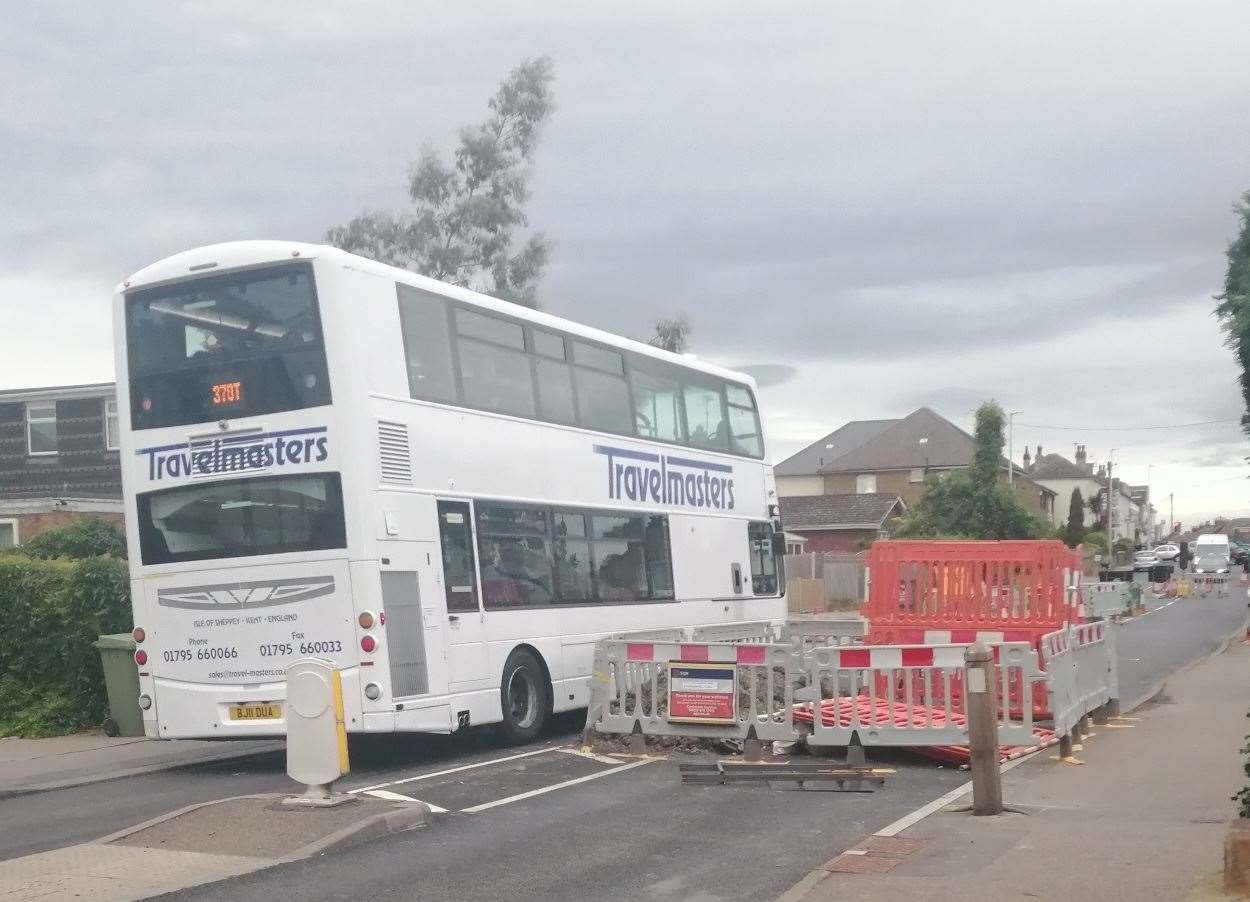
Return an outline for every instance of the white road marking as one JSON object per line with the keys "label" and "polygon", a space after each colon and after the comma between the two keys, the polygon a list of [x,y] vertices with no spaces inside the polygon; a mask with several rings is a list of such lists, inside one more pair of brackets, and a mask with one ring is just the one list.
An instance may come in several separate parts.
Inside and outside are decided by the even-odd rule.
{"label": "white road marking", "polygon": [[424,804],[434,813],[446,813],[447,809],[412,797],[384,790],[369,790],[362,793],[373,797],[390,801],[418,802]]}
{"label": "white road marking", "polygon": [[523,800],[635,768],[651,763],[649,759],[632,762],[592,774],[526,792],[468,808],[462,809],[462,813],[475,813]]}
{"label": "white road marking", "polygon": [[578,748],[564,747],[555,749],[555,751],[576,756],[585,758],[599,762],[614,765],[623,764],[622,760],[604,755],[600,755],[589,751],[584,751]]}
{"label": "white road marking", "polygon": [[[973,782],[968,782],[954,789],[877,831],[873,835],[888,837],[893,837],[955,801],[972,790]],[[1005,773],[1024,763],[1042,751],[1043,746],[1036,752],[1021,757],[1008,762],[1000,768],[1000,773]]]}
{"label": "white road marking", "polygon": [[540,749],[438,771],[381,783],[348,791],[352,793],[361,793],[393,786],[416,782],[465,771],[549,753],[556,751],[557,746]]}

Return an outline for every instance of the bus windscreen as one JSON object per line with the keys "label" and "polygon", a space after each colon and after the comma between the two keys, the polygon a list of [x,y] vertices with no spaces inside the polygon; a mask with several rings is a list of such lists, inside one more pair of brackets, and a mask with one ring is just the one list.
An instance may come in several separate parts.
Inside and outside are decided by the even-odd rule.
{"label": "bus windscreen", "polygon": [[311,264],[302,262],[221,276],[201,278],[136,292],[125,298],[132,427],[140,429],[210,422],[325,405],[331,400],[322,332]]}

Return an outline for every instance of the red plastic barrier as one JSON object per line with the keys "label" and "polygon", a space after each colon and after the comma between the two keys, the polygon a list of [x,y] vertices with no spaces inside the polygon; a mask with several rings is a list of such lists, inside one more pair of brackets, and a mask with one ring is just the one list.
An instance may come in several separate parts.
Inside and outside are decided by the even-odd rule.
{"label": "red plastic barrier", "polygon": [[[865,645],[886,645],[924,643],[1026,641],[1039,648],[1041,637],[1070,623],[1086,622],[1079,591],[1069,588],[1079,582],[1081,559],[1076,552],[1056,540],[981,541],[926,541],[880,540],[871,545],[868,557],[870,592],[862,613],[871,622]],[[1048,716],[1048,697],[1044,686],[1034,689],[1034,716]],[[1000,704],[1011,704],[1013,714],[1019,710],[1019,701],[1000,699]],[[958,685],[951,687],[957,703],[962,701]]]}
{"label": "red plastic barrier", "polygon": [[[1012,631],[1018,637],[1025,631],[1035,639],[1070,622],[1084,622],[1078,593],[1067,588],[1076,581],[1081,562],[1078,555],[1059,541],[910,541],[884,540],[873,543],[869,552],[870,593],[862,614],[870,620],[872,634],[906,627],[930,630]],[[868,644],[885,644],[870,636]]]}

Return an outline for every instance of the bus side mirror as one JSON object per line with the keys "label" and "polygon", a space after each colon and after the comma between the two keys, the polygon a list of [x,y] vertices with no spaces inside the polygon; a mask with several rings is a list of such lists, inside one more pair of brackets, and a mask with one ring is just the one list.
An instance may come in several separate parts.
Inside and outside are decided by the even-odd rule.
{"label": "bus side mirror", "polygon": [[786,545],[785,534],[782,532],[774,532],[772,535],[772,549],[774,557],[780,557],[785,555],[786,551]]}

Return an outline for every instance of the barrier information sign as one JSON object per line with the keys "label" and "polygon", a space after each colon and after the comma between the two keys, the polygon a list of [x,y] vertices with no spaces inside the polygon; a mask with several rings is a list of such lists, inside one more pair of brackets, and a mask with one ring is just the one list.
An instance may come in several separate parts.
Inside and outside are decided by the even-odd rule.
{"label": "barrier information sign", "polygon": [[668,721],[680,722],[716,724],[733,724],[736,720],[736,703],[737,669],[735,664],[711,663],[690,663],[670,662],[669,668]]}

